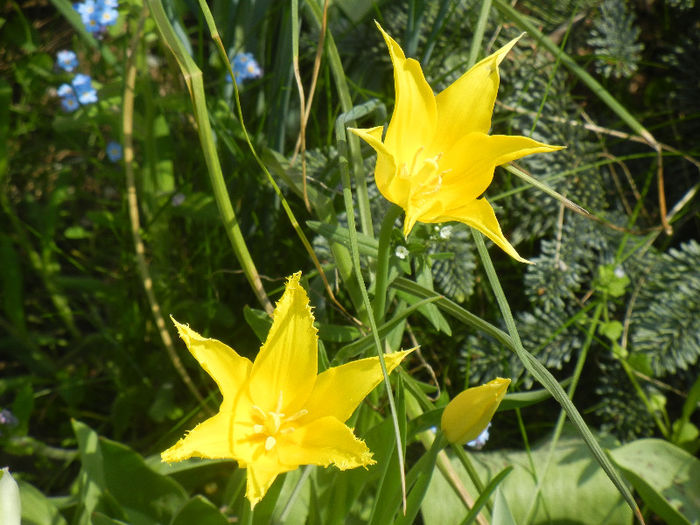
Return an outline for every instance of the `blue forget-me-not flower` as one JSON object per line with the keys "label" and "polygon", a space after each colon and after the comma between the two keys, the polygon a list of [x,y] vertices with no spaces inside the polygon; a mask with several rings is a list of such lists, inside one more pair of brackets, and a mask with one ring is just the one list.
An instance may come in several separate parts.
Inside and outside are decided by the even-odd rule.
{"label": "blue forget-me-not flower", "polygon": [[78,66],[78,62],[76,53],[70,50],[62,50],[57,53],[57,66],[64,71],[71,72]]}
{"label": "blue forget-me-not flower", "polygon": [[[237,81],[244,81],[250,79],[262,77],[262,70],[257,62],[251,53],[237,53],[232,60],[232,70]],[[226,74],[226,82],[232,82],[230,74]]]}
{"label": "blue forget-me-not flower", "polygon": [[123,155],[122,147],[120,143],[115,141],[109,141],[106,146],[106,153],[109,160],[115,163],[122,159]]}
{"label": "blue forget-me-not flower", "polygon": [[86,105],[94,103],[98,101],[97,93],[92,85],[90,76],[83,74],[77,74],[74,78],[71,84],[64,83],[58,88],[57,93],[61,100],[61,104],[64,110],[68,112],[73,112],[81,105]]}
{"label": "blue forget-me-not flower", "polygon": [[87,30],[94,35],[98,36],[105,32],[108,26],[112,26],[116,23],[118,16],[117,8],[118,6],[118,0],[84,0],[83,2],[75,3],[74,7],[79,14]]}

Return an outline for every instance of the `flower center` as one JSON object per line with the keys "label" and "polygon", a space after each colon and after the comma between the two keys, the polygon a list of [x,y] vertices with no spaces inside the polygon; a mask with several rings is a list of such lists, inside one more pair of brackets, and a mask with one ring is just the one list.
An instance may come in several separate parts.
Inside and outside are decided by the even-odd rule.
{"label": "flower center", "polygon": [[424,207],[428,204],[427,199],[440,191],[443,180],[443,176],[452,169],[441,170],[439,164],[443,153],[441,152],[429,158],[420,158],[425,148],[419,147],[416,152],[409,167],[405,162],[401,164],[398,171],[398,177],[409,181],[409,194],[407,203],[410,207],[420,209]]}
{"label": "flower center", "polygon": [[287,416],[282,410],[283,404],[283,392],[280,391],[275,409],[266,411],[256,405],[252,405],[252,418],[254,422],[253,429],[253,438],[259,439],[264,441],[265,450],[269,451],[274,448],[280,435],[288,434],[294,431],[295,429],[292,423],[307,414],[307,410],[303,409],[292,415]]}

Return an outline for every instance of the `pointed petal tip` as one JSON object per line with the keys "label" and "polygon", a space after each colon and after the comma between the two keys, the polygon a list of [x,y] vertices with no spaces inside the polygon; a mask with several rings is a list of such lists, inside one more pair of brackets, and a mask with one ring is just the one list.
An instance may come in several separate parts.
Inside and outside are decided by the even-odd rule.
{"label": "pointed petal tip", "polygon": [[407,239],[414,226],[417,221],[417,217],[410,216],[407,214],[404,219],[403,230],[403,234],[405,239]]}

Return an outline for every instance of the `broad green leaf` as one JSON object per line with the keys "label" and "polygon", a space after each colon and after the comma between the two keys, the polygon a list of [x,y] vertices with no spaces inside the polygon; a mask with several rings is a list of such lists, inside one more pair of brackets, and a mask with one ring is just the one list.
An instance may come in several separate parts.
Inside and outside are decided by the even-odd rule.
{"label": "broad green leaf", "polygon": [[244,318],[253,331],[260,342],[266,341],[265,340],[272,324],[272,318],[265,312],[261,310],[251,308],[247,305],[245,305],[243,310]]}
{"label": "broad green leaf", "polygon": [[511,512],[502,490],[498,488],[495,493],[495,500],[491,525],[518,525]]}
{"label": "broad green leaf", "polygon": [[109,517],[104,514],[100,512],[94,512],[91,517],[91,525],[131,525],[127,523],[127,522]]}
{"label": "broad green leaf", "polygon": [[[631,508],[637,509],[629,490],[600,446],[578,411],[562,388],[545,366],[540,363],[533,355],[525,350],[520,342],[515,343],[511,336],[448,299],[426,289],[407,279],[397,278],[391,286],[399,290],[403,290],[422,298],[436,298],[436,305],[442,310],[464,323],[486,333],[516,353],[527,370],[546,388],[566,412],[590,449],[592,454],[627,501]],[[486,250],[482,238],[475,235],[475,242],[478,238],[480,245],[480,252]],[[496,274],[491,264],[490,271]],[[510,323],[514,324],[511,314]]]}
{"label": "broad green leaf", "polygon": [[684,525],[700,523],[700,461],[682,449],[666,441],[657,439],[641,439],[611,451],[611,456],[620,468],[624,470],[629,480],[647,505],[670,525],[682,524]]}
{"label": "broad green leaf", "polygon": [[53,502],[35,487],[26,482],[20,481],[19,485],[22,508],[22,525],[67,525],[66,521],[60,513],[59,510]]}
{"label": "broad green leaf", "polygon": [[499,486],[503,479],[512,471],[513,466],[506,467],[494,477],[491,480],[474,503],[469,513],[461,525],[469,525],[472,521],[476,519],[480,510],[487,502],[493,492],[496,502],[493,509],[492,524],[502,523],[510,525],[515,523],[505,500]]}
{"label": "broad green leaf", "polygon": [[143,458],[125,445],[99,437],[95,432],[86,425],[74,420],[73,427],[77,437],[82,465],[80,476],[80,500],[84,507],[81,523],[88,523],[93,512],[98,510],[113,517],[109,511],[116,506],[131,525],[150,525],[160,523],[168,523],[174,514],[186,502],[186,494],[177,482],[148,468]]}
{"label": "broad green leaf", "polygon": [[[572,516],[579,525],[632,524],[633,513],[604,472],[590,455],[582,439],[572,435],[573,429],[569,427],[568,435],[561,438],[554,453],[552,466],[548,471],[543,483],[541,496],[532,525],[551,523],[572,523]],[[532,474],[527,453],[523,451],[474,452],[470,457],[483,483],[487,483],[507,466],[512,465],[514,469],[499,486],[514,518],[525,516],[535,492],[536,482]],[[462,523],[467,511],[441,475],[434,475],[423,505],[423,517],[426,525],[456,525]],[[452,462],[469,494],[476,500],[478,494],[461,464],[456,458]],[[546,463],[550,442],[546,441],[532,451],[532,462],[538,467]],[[508,523],[507,518],[499,523]]]}
{"label": "broad green leaf", "polygon": [[81,464],[81,469],[78,479],[80,507],[81,511],[79,523],[89,523],[90,516],[99,505],[101,494],[106,490],[103,467],[103,461],[97,433],[81,422],[73,419],[72,424],[74,432],[77,438]]}
{"label": "broad green leaf", "polygon": [[130,523],[134,525],[169,522],[172,517],[185,501],[186,495],[181,486],[169,477],[158,474],[147,467],[142,457],[125,445],[103,438],[100,439],[106,488],[121,506]]}
{"label": "broad green leaf", "polygon": [[194,524],[201,525],[228,525],[228,520],[211,502],[201,496],[197,495],[188,501],[179,511],[173,519],[170,525],[190,525]]}
{"label": "broad green leaf", "polygon": [[302,468],[291,471],[285,474],[283,483],[278,502],[273,514],[273,522],[288,525],[305,525],[309,513],[310,487],[309,478],[310,470],[316,468],[312,466]]}

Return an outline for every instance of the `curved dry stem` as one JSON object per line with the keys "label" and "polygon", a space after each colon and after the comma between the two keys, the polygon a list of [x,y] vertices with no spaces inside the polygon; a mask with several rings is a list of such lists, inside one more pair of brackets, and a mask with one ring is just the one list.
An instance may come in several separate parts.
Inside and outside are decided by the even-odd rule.
{"label": "curved dry stem", "polygon": [[153,289],[153,283],[148,265],[145,259],[145,247],[140,232],[140,220],[138,208],[138,198],[136,190],[133,163],[134,156],[133,149],[133,118],[135,91],[136,71],[135,59],[136,49],[139,43],[147,13],[145,5],[142,11],[137,30],[134,34],[127,51],[126,73],[122,115],[124,163],[127,193],[127,203],[138,271],[158,332],[174,367],[189,390],[202,405],[208,410],[203,397],[199,392],[183,365],[176,351],[171,337],[166,327],[165,320]]}

